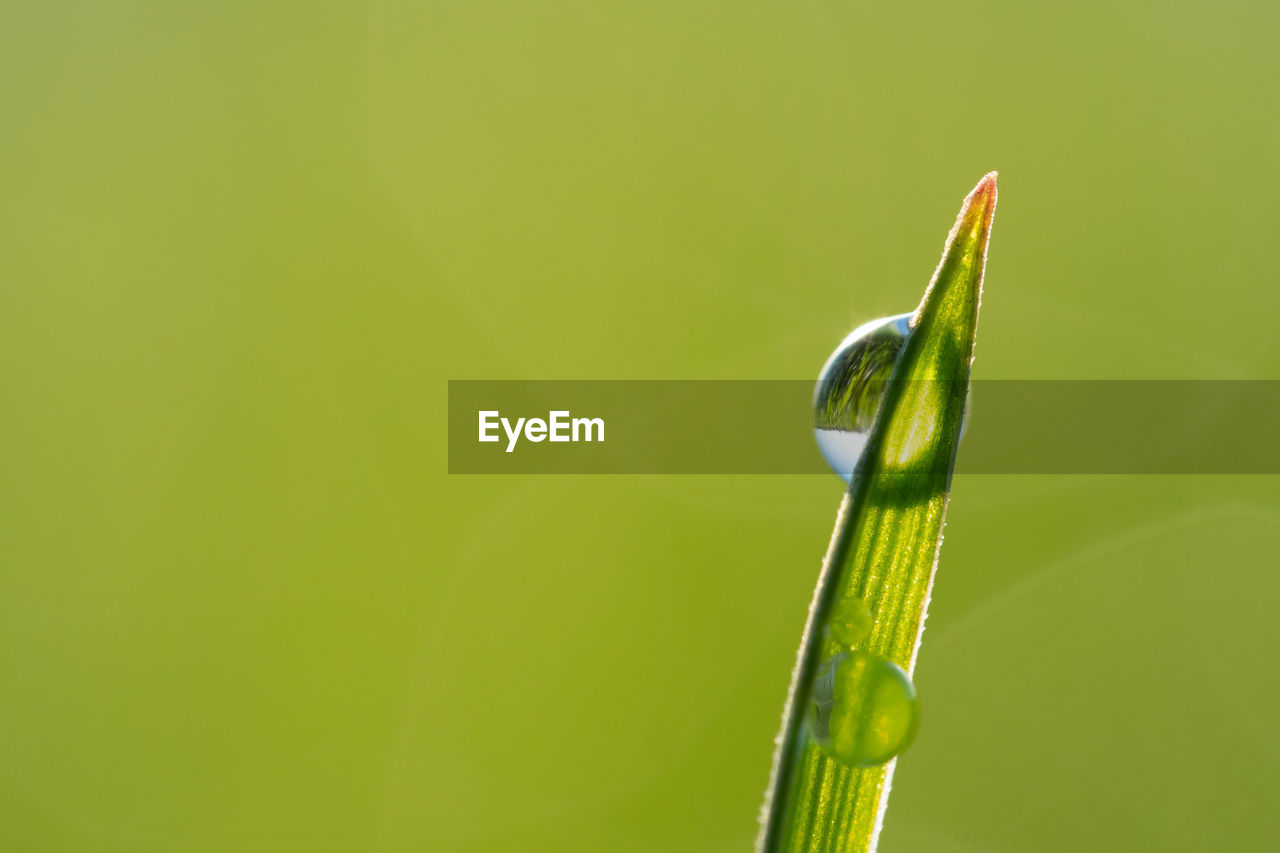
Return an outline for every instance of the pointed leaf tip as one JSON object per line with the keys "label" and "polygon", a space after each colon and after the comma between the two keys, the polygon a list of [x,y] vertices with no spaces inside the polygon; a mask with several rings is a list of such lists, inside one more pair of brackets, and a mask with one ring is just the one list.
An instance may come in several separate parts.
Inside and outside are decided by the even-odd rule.
{"label": "pointed leaf tip", "polygon": [[[986,253],[998,197],[996,182],[998,173],[993,171],[984,176],[965,198],[959,213],[945,243],[942,257],[912,322],[913,329],[929,322],[928,317],[939,312],[950,313],[957,321],[962,314],[973,313],[968,323],[975,324],[986,261]],[[943,309],[943,303],[953,303],[950,308]]]}
{"label": "pointed leaf tip", "polygon": [[960,216],[960,220],[975,223],[980,222],[983,231],[989,231],[998,197],[997,182],[998,172],[993,171],[985,175],[966,198]]}

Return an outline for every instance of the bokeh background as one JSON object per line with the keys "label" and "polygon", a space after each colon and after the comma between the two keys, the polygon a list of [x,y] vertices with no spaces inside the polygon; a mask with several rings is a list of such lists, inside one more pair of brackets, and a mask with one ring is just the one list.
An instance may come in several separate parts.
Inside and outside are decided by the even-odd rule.
{"label": "bokeh background", "polygon": [[[16,851],[747,851],[797,641],[842,487],[835,477],[449,477],[445,470],[446,378],[796,378],[810,376],[855,323],[915,307],[961,198],[988,169],[1002,174],[975,373],[982,378],[1280,378],[1274,250],[1280,180],[1275,6],[1256,2],[866,3],[845,0],[172,3],[9,3],[0,37],[0,846]],[[900,760],[882,851],[1271,850],[1280,834],[1280,679],[1276,665],[1280,489],[1274,477],[959,477],[917,678],[925,716],[917,744]]]}

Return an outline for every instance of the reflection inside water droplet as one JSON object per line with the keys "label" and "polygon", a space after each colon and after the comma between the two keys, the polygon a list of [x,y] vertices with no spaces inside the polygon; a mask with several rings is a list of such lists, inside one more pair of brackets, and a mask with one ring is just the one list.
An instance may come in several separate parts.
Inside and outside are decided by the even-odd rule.
{"label": "reflection inside water droplet", "polygon": [[813,740],[832,758],[854,767],[869,767],[884,763],[907,748],[915,735],[919,718],[919,712],[915,689],[908,675],[893,662],[867,651],[840,652],[822,665],[816,675],[811,694],[809,723]]}
{"label": "reflection inside water droplet", "polygon": [[892,369],[909,333],[910,314],[903,314],[872,321],[861,326],[848,335],[828,359],[821,372],[815,388],[814,401],[815,435],[820,449],[829,466],[845,480],[849,481],[881,403]]}
{"label": "reflection inside water droplet", "polygon": [[[816,384],[813,401],[815,437],[820,451],[830,468],[849,483],[882,404],[893,369],[910,332],[911,314],[900,314],[871,321],[857,328],[844,339],[824,364]],[[968,422],[970,406],[966,405],[961,428],[961,439]]]}

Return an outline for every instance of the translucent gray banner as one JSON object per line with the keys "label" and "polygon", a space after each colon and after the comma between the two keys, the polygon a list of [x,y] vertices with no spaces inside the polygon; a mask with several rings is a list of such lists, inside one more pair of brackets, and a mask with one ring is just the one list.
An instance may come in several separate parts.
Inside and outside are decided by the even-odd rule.
{"label": "translucent gray banner", "polygon": [[[523,381],[453,380],[449,381],[448,465],[453,474],[813,474],[829,472],[813,436],[812,381],[646,380],[591,381],[567,380]],[[991,380],[972,383],[969,424],[958,457],[956,473],[1013,474],[1280,474],[1280,381],[1203,381]]]}

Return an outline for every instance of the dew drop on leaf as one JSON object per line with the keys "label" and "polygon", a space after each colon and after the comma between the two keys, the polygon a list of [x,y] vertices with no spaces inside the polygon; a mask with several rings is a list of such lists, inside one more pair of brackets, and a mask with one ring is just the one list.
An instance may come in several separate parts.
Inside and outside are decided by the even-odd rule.
{"label": "dew drop on leaf", "polygon": [[838,644],[847,648],[855,646],[865,638],[870,631],[872,624],[872,617],[868,606],[863,599],[856,597],[848,597],[837,602],[828,623],[830,637]]}
{"label": "dew drop on leaf", "polygon": [[893,367],[909,333],[910,313],[872,320],[851,332],[831,355],[822,369],[815,388],[814,405],[815,434],[819,448],[830,467],[845,480],[849,481],[884,396]]}
{"label": "dew drop on leaf", "polygon": [[882,764],[907,748],[915,735],[919,718],[919,711],[915,688],[907,674],[892,661],[865,651],[848,651],[839,653],[826,662],[816,674],[810,702],[809,720],[812,737],[822,750],[838,761],[856,767],[868,767]]}
{"label": "dew drop on leaf", "polygon": [[[844,339],[824,364],[815,386],[813,405],[815,437],[820,451],[829,467],[845,481],[849,482],[883,401],[895,363],[911,331],[910,324],[913,314],[899,314],[871,321],[857,328]],[[967,404],[960,430],[962,439],[970,414]]]}

